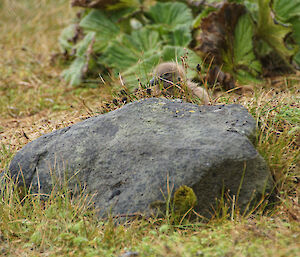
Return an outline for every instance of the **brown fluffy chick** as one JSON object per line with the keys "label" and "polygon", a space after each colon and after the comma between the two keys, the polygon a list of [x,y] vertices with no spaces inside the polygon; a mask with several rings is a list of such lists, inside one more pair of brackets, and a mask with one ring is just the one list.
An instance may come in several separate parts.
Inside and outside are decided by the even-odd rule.
{"label": "brown fluffy chick", "polygon": [[186,74],[182,66],[174,62],[165,62],[160,64],[155,68],[153,73],[154,77],[151,79],[150,84],[155,85],[155,89],[156,93],[160,92],[160,88],[159,85],[162,84],[164,90],[166,90],[169,94],[173,94],[175,89],[184,85],[192,92],[192,94],[200,98],[204,104],[209,104],[209,98],[207,93],[205,89],[197,86],[197,84],[191,81],[186,78]]}

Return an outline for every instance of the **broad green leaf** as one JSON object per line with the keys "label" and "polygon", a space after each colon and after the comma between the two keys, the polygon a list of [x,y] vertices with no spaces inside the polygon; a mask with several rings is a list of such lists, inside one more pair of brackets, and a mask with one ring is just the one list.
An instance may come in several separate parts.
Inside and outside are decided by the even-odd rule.
{"label": "broad green leaf", "polygon": [[130,21],[134,16],[135,18],[140,15],[137,14],[138,5],[133,7],[126,8],[120,9],[113,9],[105,12],[106,16],[115,24],[116,24],[120,31],[119,33],[130,33],[132,29],[132,27],[130,23]]}
{"label": "broad green leaf", "polygon": [[81,21],[79,25],[83,28],[88,31],[93,31],[101,33],[106,35],[110,35],[113,33],[118,33],[119,29],[114,22],[107,17],[102,11],[98,10],[93,10],[87,14]]}
{"label": "broad green leaf", "polygon": [[292,17],[296,16],[300,17],[300,0],[274,0],[273,3],[273,10],[275,11],[276,15],[281,21],[285,22],[289,22],[289,21]]}
{"label": "broad green leaf", "polygon": [[129,36],[126,35],[126,36],[127,41],[140,53],[136,53],[139,54],[144,53],[150,50],[154,50],[158,49],[160,38],[159,40],[159,35],[156,31],[152,31],[146,28],[142,28],[142,29],[131,32],[133,33]]}
{"label": "broad green leaf", "polygon": [[95,38],[96,36],[96,38],[94,46],[94,51],[96,52],[100,52],[104,50],[108,45],[112,39],[116,38],[119,35],[120,31],[119,27],[101,11],[97,10],[93,10],[87,14],[81,21],[79,25],[87,32],[96,32]]}
{"label": "broad green leaf", "polygon": [[75,32],[76,26],[75,24],[71,24],[62,31],[59,37],[59,42],[60,46],[63,51],[69,51],[73,48],[74,44],[71,41],[74,36],[75,36]]}
{"label": "broad green leaf", "polygon": [[258,0],[259,6],[259,10],[257,28],[256,33],[258,37],[262,39],[270,45],[281,57],[284,61],[288,64],[290,57],[294,55],[296,50],[291,50],[286,47],[284,43],[285,38],[292,30],[291,28],[279,24],[275,24],[273,19],[271,15],[271,10],[269,5],[271,0]]}
{"label": "broad green leaf", "polygon": [[254,0],[245,0],[244,3],[243,3],[246,8],[251,15],[252,19],[257,23],[258,19],[258,11],[259,13],[258,1],[256,0],[252,1]]}
{"label": "broad green leaf", "polygon": [[170,30],[168,31],[173,30],[177,27],[185,26],[190,29],[193,22],[193,16],[191,11],[185,4],[177,2],[171,2],[163,3],[157,2],[157,4],[151,7],[148,13],[147,14],[153,22],[154,24],[159,25],[159,24],[163,25],[165,29]]}
{"label": "broad green leaf", "polygon": [[[241,82],[257,81],[257,78],[261,72],[261,63],[257,59],[254,53],[253,47],[254,25],[250,16],[251,15],[247,13],[241,16],[240,16],[234,28],[234,34],[228,36],[226,43],[227,46],[221,49],[221,57],[223,61],[223,67],[224,71],[228,72]],[[231,42],[230,38],[233,38],[233,42]]]}
{"label": "broad green leaf", "polygon": [[291,19],[290,22],[292,24],[293,30],[292,36],[296,43],[298,48],[298,52],[295,54],[294,59],[294,60],[300,68],[300,16],[298,16]]}
{"label": "broad green leaf", "polygon": [[150,57],[140,61],[135,64],[127,69],[123,72],[121,72],[121,74],[125,81],[125,83],[129,90],[133,91],[133,89],[138,88],[140,82],[144,85],[149,83],[149,82],[152,77],[152,72],[155,66],[159,63],[161,58],[159,53],[156,53]]}
{"label": "broad green leaf", "polygon": [[252,76],[253,77],[257,77],[261,71],[261,63],[257,60],[253,50],[253,26],[252,21],[249,15],[245,14],[245,15],[241,16],[235,28],[234,37],[234,45],[233,49],[234,53],[233,58],[234,56],[234,70],[243,70],[249,74],[248,78]]}
{"label": "broad green leaf", "polygon": [[62,75],[65,80],[66,81],[71,85],[76,86],[80,84],[82,79],[82,72],[84,67],[86,63],[86,58],[81,56],[79,56],[73,61],[69,68],[63,71]]}
{"label": "broad green leaf", "polygon": [[118,70],[119,71],[131,66],[139,60],[138,56],[133,52],[131,51],[130,46],[128,46],[127,42],[124,42],[121,37],[121,40],[119,41],[116,40],[112,42],[110,46],[104,51],[103,55],[100,56],[98,60],[99,63]]}
{"label": "broad green leaf", "polygon": [[150,57],[159,49],[160,45],[159,35],[157,31],[152,31],[144,27],[143,29],[135,31],[130,35],[125,35],[119,40],[114,40],[110,46],[105,50],[102,57],[101,56],[99,62],[110,67],[115,68],[119,71],[125,70],[142,60]]}
{"label": "broad green leaf", "polygon": [[87,53],[88,48],[95,36],[95,34],[94,32],[90,32],[75,46],[77,50],[76,51],[76,56],[83,56],[87,54],[86,51]]}
{"label": "broad green leaf", "polygon": [[263,83],[261,82],[263,81],[258,78],[254,76],[249,72],[245,70],[240,69],[236,71],[235,76],[236,80],[240,82],[241,83],[246,84],[250,82],[258,84]]}
{"label": "broad green leaf", "polygon": [[261,40],[257,40],[255,43],[255,50],[258,56],[266,56],[270,54],[273,50],[265,41]]}
{"label": "broad green leaf", "polygon": [[180,27],[175,28],[172,32],[170,32],[164,37],[167,42],[167,44],[174,46],[180,46],[187,47],[191,41],[192,39],[191,31],[184,26]]}
{"label": "broad green leaf", "polygon": [[300,16],[298,17],[294,17],[294,18],[290,20],[290,22],[293,26],[293,31],[292,35],[297,44],[300,46]]}
{"label": "broad green leaf", "polygon": [[81,41],[75,46],[76,50],[76,57],[68,69],[64,70],[62,74],[65,80],[74,86],[79,85],[84,74],[83,73],[83,69],[86,65],[90,65],[86,62],[88,62],[88,49],[94,38],[95,34],[94,32],[91,32],[86,35],[82,41]]}
{"label": "broad green leaf", "polygon": [[294,56],[294,60],[300,68],[300,51],[298,51],[298,53]]}
{"label": "broad green leaf", "polygon": [[294,1],[286,0],[274,0],[273,4],[273,8],[275,12],[277,18],[283,22],[291,24],[293,32],[292,33],[292,37],[296,43],[298,48],[298,52],[296,53],[294,57],[294,61],[300,66],[300,0],[292,0]]}

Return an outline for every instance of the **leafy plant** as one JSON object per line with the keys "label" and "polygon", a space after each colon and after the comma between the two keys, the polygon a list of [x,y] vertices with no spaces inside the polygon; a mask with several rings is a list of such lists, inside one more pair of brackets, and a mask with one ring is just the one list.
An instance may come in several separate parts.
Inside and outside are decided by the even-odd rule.
{"label": "leafy plant", "polygon": [[300,0],[289,1],[287,0],[274,0],[273,3],[273,8],[279,21],[286,23],[284,24],[289,24],[292,29],[292,37],[294,41],[298,46],[297,52],[294,57],[294,61],[300,66]]}
{"label": "leafy plant", "polygon": [[[96,10],[90,10],[82,19],[79,24],[86,35],[82,41],[74,45],[75,58],[69,69],[65,70],[63,74],[64,78],[73,85],[79,85],[83,76],[88,70],[83,68],[92,66],[87,61],[92,62],[90,55],[86,50],[92,44],[94,58],[98,68],[113,68],[113,75],[121,74],[129,87],[138,86],[137,77],[142,83],[146,83],[153,67],[161,61],[178,61],[185,52],[194,53],[183,48],[187,47],[192,39],[191,32],[191,25],[193,21],[193,17],[191,11],[185,4],[177,2],[173,3],[158,3],[150,8],[140,17],[140,13],[134,16],[135,20],[140,26],[140,29],[127,24],[133,20],[130,15],[130,9],[126,8],[130,4],[130,0],[123,11],[114,11],[114,16],[109,15],[112,11]],[[61,46],[68,51],[70,48],[70,39],[74,36],[71,32],[72,27],[68,27],[62,34],[60,40]],[[199,57],[197,61],[192,63],[195,68],[200,59]],[[121,6],[112,6],[113,9]],[[193,60],[197,59],[195,53]]]}
{"label": "leafy plant", "polygon": [[70,84],[75,85],[76,85],[80,84],[82,77],[82,76],[87,70],[89,65],[90,67],[91,65],[90,61],[91,49],[94,40],[95,34],[94,32],[89,32],[84,38],[83,40],[78,43],[76,47],[77,47],[76,51],[75,58],[70,67],[66,70],[62,74],[66,80],[70,82]]}
{"label": "leafy plant", "polygon": [[263,40],[272,48],[276,51],[283,60],[287,61],[294,53],[294,51],[287,48],[284,44],[284,40],[287,35],[292,31],[291,28],[275,23],[271,16],[270,0],[259,0],[258,2],[259,10],[256,33],[257,36]]}
{"label": "leafy plant", "polygon": [[239,20],[236,26],[234,36],[235,34],[233,47],[234,51],[234,57],[236,68],[235,66],[236,71],[236,75],[239,81],[243,82],[247,82],[247,80],[252,80],[258,77],[261,71],[261,64],[256,58],[253,48],[253,41],[252,41],[254,26],[252,21],[249,15],[245,13]]}
{"label": "leafy plant", "polygon": [[[168,61],[184,62],[188,72],[188,76],[192,78],[197,76],[196,65],[202,62],[201,58],[206,61],[208,70],[212,59],[212,65],[217,67],[217,71],[213,75],[212,81],[219,81],[222,85],[225,81],[218,78],[220,71],[230,75],[229,81],[237,80],[241,83],[256,82],[269,70],[275,70],[268,58],[277,58],[291,71],[295,70],[290,61],[292,57],[295,62],[299,64],[300,55],[296,48],[300,43],[299,29],[300,25],[299,16],[300,0],[296,0],[287,4],[288,0],[275,0],[271,6],[271,0],[234,0],[224,4],[220,7],[220,1],[210,1],[209,5],[202,5],[193,1],[185,2],[167,1],[117,0],[110,3],[106,1],[96,1],[94,6],[85,5],[85,1],[73,1],[76,5],[97,8],[84,11],[80,22],[69,26],[63,31],[59,41],[61,46],[72,58],[72,64],[63,73],[64,78],[72,85],[79,85],[84,77],[94,71],[103,73],[110,72],[110,77],[118,78],[120,74],[125,85],[130,89],[138,87],[139,83],[146,84],[150,80],[152,70],[159,62]],[[276,15],[276,22],[272,15],[273,11]]]}

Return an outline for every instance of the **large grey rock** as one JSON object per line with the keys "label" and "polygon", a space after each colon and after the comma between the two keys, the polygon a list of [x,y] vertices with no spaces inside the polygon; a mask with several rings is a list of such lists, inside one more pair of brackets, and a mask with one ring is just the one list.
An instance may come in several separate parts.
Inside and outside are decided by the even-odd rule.
{"label": "large grey rock", "polygon": [[149,205],[157,201],[164,199],[161,190],[167,195],[167,179],[169,175],[169,183],[175,190],[182,185],[192,187],[198,198],[197,211],[207,216],[210,206],[215,205],[215,198],[221,195],[222,189],[230,189],[231,195],[236,195],[242,179],[242,186],[238,197],[240,206],[244,208],[253,195],[258,197],[263,190],[271,187],[267,165],[251,142],[255,135],[255,122],[246,109],[239,105],[201,106],[174,100],[152,98],[128,104],[122,108],[103,115],[93,117],[69,127],[64,128],[45,135],[28,144],[16,154],[9,168],[11,175],[15,178],[22,168],[26,185],[32,185],[32,191],[37,191],[40,182],[40,192],[49,193],[52,189],[52,181],[59,181],[66,177],[70,178],[73,174],[78,173],[69,182],[70,188],[86,185],[88,192],[97,193],[94,199],[96,206],[100,208],[100,213],[105,214],[108,210],[114,214],[125,214],[137,212],[150,213]]}

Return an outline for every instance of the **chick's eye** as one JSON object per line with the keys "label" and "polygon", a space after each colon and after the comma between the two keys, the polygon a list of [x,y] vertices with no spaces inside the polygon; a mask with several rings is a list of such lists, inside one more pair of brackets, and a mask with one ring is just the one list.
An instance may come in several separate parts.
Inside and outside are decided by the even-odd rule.
{"label": "chick's eye", "polygon": [[161,77],[165,79],[171,78],[170,77],[170,73],[164,73]]}

